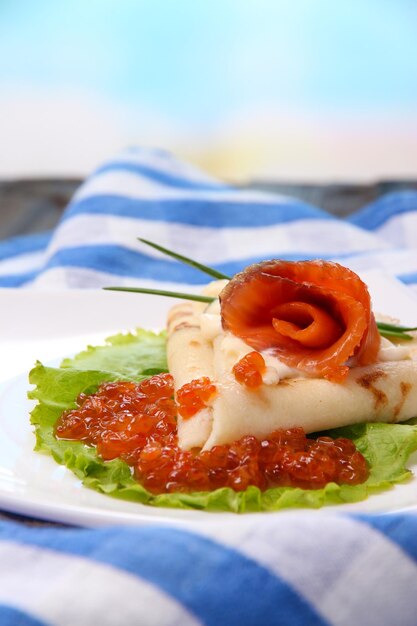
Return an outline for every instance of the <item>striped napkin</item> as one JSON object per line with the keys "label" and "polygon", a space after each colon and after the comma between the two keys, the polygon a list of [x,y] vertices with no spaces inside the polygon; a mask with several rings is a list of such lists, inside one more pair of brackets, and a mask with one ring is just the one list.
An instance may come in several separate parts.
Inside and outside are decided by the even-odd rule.
{"label": "striped napkin", "polygon": [[317,208],[291,198],[254,191],[239,190],[214,180],[164,152],[130,149],[97,170],[81,187],[66,210],[58,227],[51,233],[15,239],[0,245],[0,287],[28,286],[37,288],[78,287],[96,288],[111,284],[174,287],[189,285],[197,286],[208,280],[204,275],[138,243],[137,237],[153,240],[164,246],[196,259],[229,275],[256,261],[277,257],[287,260],[317,258],[336,260],[358,272],[374,268],[381,269],[415,288],[417,284],[417,191],[393,192],[343,221]]}
{"label": "striped napkin", "polygon": [[[217,515],[205,522],[183,528],[151,525],[134,528],[81,529],[26,526],[9,522],[0,523],[0,624],[41,625],[110,625],[129,624],[178,626],[195,624],[226,625],[380,625],[413,626],[417,623],[417,519],[414,515],[343,516],[335,510],[327,513],[302,511],[237,517],[234,524],[223,524]],[[206,277],[137,243],[136,236],[147,238],[230,274],[255,261],[275,257],[287,259],[326,258],[346,264],[358,272],[380,267],[417,291],[417,192],[398,192],[386,196],[344,221],[302,202],[258,192],[238,190],[210,178],[163,152],[131,149],[97,170],[78,191],[54,232],[0,243],[0,286],[44,289],[80,287],[94,288],[111,284],[196,289]]]}

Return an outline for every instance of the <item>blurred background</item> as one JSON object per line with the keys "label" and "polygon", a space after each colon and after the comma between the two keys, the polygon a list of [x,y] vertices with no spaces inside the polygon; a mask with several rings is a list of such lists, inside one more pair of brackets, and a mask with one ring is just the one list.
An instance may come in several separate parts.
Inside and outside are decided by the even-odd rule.
{"label": "blurred background", "polygon": [[[291,189],[293,185],[315,186],[337,182],[368,186],[382,180],[398,182],[417,179],[417,4],[416,0],[179,0],[0,0],[0,180],[45,179],[59,182],[59,187],[31,188],[32,195],[56,194],[61,205],[80,179],[119,149],[135,144],[167,148],[225,180]],[[3,194],[10,193],[10,185],[2,183]]]}

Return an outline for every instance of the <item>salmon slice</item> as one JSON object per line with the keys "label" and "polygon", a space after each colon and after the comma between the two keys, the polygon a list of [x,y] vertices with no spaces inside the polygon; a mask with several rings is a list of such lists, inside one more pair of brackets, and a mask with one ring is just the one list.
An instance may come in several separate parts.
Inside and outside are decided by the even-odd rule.
{"label": "salmon slice", "polygon": [[346,362],[351,359],[350,365],[366,365],[376,362],[380,344],[380,336],[371,307],[370,295],[364,282],[352,271],[338,264],[321,260],[292,262],[270,260],[249,266],[230,281],[220,294],[221,312],[223,328],[241,339],[258,351],[269,350],[285,364],[299,369],[310,375],[340,382],[348,375],[349,367]]}

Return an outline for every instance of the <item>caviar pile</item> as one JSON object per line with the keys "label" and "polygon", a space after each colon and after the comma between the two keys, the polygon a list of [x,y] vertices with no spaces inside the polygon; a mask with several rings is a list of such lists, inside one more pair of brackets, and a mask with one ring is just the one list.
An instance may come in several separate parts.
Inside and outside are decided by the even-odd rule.
{"label": "caviar pile", "polygon": [[182,386],[177,393],[178,412],[184,419],[188,419],[207,406],[207,403],[216,392],[216,387],[210,380],[208,377],[202,377]]}
{"label": "caviar pile", "polygon": [[242,358],[241,358],[239,362],[234,365],[233,372],[235,377],[238,382],[250,388],[254,389],[260,387],[263,381],[262,374],[265,372],[266,366],[264,359],[260,353],[255,351],[252,351]]}
{"label": "caviar pile", "polygon": [[246,436],[230,445],[215,446],[209,451],[195,453],[181,450],[177,443],[176,415],[177,409],[174,400],[173,379],[168,373],[152,377],[140,383],[124,382],[104,383],[94,395],[80,395],[75,409],[64,412],[56,424],[55,433],[58,438],[77,440],[96,446],[98,454],[105,460],[120,458],[132,466],[136,479],[152,493],[206,491],[226,486],[240,492],[252,484],[262,489],[275,486],[293,486],[310,489],[319,488],[332,481],[341,484],[357,484],[366,480],[368,473],[366,461],[349,439],[321,437],[315,440],[307,438],[301,428],[275,432],[262,442],[251,436]]}

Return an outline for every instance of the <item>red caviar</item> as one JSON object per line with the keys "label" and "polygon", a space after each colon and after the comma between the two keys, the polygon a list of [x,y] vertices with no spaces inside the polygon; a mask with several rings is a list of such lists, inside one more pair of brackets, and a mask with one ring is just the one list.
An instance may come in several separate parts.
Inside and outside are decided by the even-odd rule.
{"label": "red caviar", "polygon": [[216,390],[215,386],[208,377],[200,377],[202,378],[192,380],[191,382],[184,385],[177,391],[178,412],[184,419],[188,419],[207,406],[207,404],[211,397],[215,394]]}
{"label": "red caviar", "polygon": [[252,351],[239,360],[240,361],[234,365],[233,370],[234,375],[237,381],[251,389],[255,389],[261,386],[263,381],[262,379],[262,375],[265,371],[266,367],[264,359],[260,353],[255,351]]}
{"label": "red caviar", "polygon": [[349,439],[324,437],[309,440],[301,428],[277,431],[261,441],[252,436],[246,436],[231,444],[215,446],[210,450],[196,453],[179,449],[177,439],[176,410],[172,375],[162,373],[140,383],[126,382],[103,383],[94,395],[80,395],[75,409],[64,412],[57,422],[55,430],[56,437],[83,441],[87,444],[96,446],[98,454],[105,460],[120,458],[132,466],[136,479],[153,493],[199,491],[211,490],[227,486],[239,492],[254,484],[262,489],[274,486],[292,486],[310,489],[319,488],[332,481],[341,484],[358,484],[367,479],[368,471],[365,459]]}

